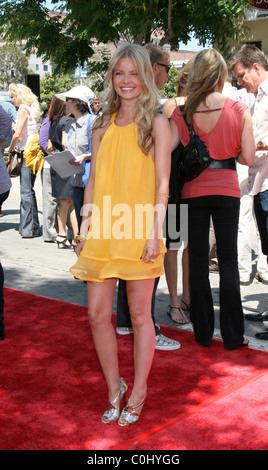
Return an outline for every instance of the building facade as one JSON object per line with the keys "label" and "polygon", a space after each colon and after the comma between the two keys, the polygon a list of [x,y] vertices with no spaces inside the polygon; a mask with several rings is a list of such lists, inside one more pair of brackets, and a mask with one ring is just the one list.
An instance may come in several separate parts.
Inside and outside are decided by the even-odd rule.
{"label": "building facade", "polygon": [[245,27],[245,31],[243,36],[239,39],[238,43],[233,41],[231,44],[232,52],[243,44],[248,43],[254,44],[262,50],[268,60],[268,33],[267,35],[268,27],[268,0],[250,0],[247,8],[245,8],[244,17],[241,21]]}

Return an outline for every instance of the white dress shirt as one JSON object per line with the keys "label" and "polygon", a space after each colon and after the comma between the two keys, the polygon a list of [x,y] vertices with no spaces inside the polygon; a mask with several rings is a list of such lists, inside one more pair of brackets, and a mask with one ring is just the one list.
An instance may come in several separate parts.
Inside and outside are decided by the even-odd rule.
{"label": "white dress shirt", "polygon": [[[253,113],[253,128],[254,138],[256,142],[261,141],[265,141],[265,144],[268,145],[268,78],[259,85],[255,101]],[[249,186],[251,194],[255,195],[260,192],[268,190],[268,150],[258,150],[255,154],[255,159],[253,164],[249,170]]]}

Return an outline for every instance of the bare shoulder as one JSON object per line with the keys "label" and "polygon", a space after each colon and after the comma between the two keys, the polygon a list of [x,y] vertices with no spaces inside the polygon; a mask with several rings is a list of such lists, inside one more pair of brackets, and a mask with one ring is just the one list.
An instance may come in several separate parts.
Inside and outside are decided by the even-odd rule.
{"label": "bare shoulder", "polygon": [[167,118],[164,114],[160,113],[156,114],[156,115],[153,120],[153,127],[156,126],[162,126],[167,125],[169,121],[168,120]]}
{"label": "bare shoulder", "polygon": [[111,120],[110,116],[106,116],[102,118],[100,118],[101,120],[100,122],[96,121],[94,124],[92,132],[92,138],[95,140],[100,142],[102,139],[107,130],[110,126],[111,124]]}
{"label": "bare shoulder", "polygon": [[161,113],[157,114],[153,120],[152,126],[153,132],[153,134],[161,132],[169,132],[169,122],[167,118],[164,114],[159,114]]}
{"label": "bare shoulder", "polygon": [[168,99],[165,103],[163,107],[163,114],[169,119],[172,114],[177,105],[176,106],[176,102],[174,98],[170,99]]}
{"label": "bare shoulder", "polygon": [[27,117],[28,118],[30,114],[29,110],[26,107],[22,106],[21,106],[18,111],[18,116],[25,117]]}

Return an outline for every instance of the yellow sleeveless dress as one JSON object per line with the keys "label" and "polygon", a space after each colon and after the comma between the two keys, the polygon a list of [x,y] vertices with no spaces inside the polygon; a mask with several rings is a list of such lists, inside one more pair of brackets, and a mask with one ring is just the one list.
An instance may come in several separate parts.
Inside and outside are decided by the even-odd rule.
{"label": "yellow sleeveless dress", "polygon": [[118,278],[126,280],[133,280],[155,278],[163,274],[163,254],[166,250],[162,238],[160,242],[160,253],[155,262],[146,263],[140,259],[146,242],[151,232],[153,225],[155,197],[155,167],[151,154],[145,155],[138,145],[138,128],[136,124],[132,123],[121,128],[115,124],[116,112],[111,119],[111,124],[107,130],[101,142],[97,156],[92,217],[87,239],[83,249],[75,265],[70,268],[70,272],[76,277],[83,280],[101,282],[108,278]]}

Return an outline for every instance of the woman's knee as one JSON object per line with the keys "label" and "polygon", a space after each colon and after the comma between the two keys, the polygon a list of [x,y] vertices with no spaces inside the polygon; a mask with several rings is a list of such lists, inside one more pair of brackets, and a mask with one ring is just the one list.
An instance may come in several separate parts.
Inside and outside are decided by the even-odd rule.
{"label": "woman's knee", "polygon": [[105,326],[109,323],[111,323],[112,314],[113,310],[113,300],[115,284],[114,280],[109,280],[104,283],[87,282],[87,286],[88,308],[88,316],[91,326],[96,327],[100,327]]}
{"label": "woman's knee", "polygon": [[135,303],[130,303],[129,301],[129,306],[131,321],[133,328],[140,328],[144,326],[151,318],[151,305],[147,304],[146,302],[144,303],[139,304]]}
{"label": "woman's knee", "polygon": [[98,329],[105,326],[108,321],[108,315],[104,314],[103,308],[97,306],[91,305],[88,308],[88,316],[89,322],[92,328]]}

